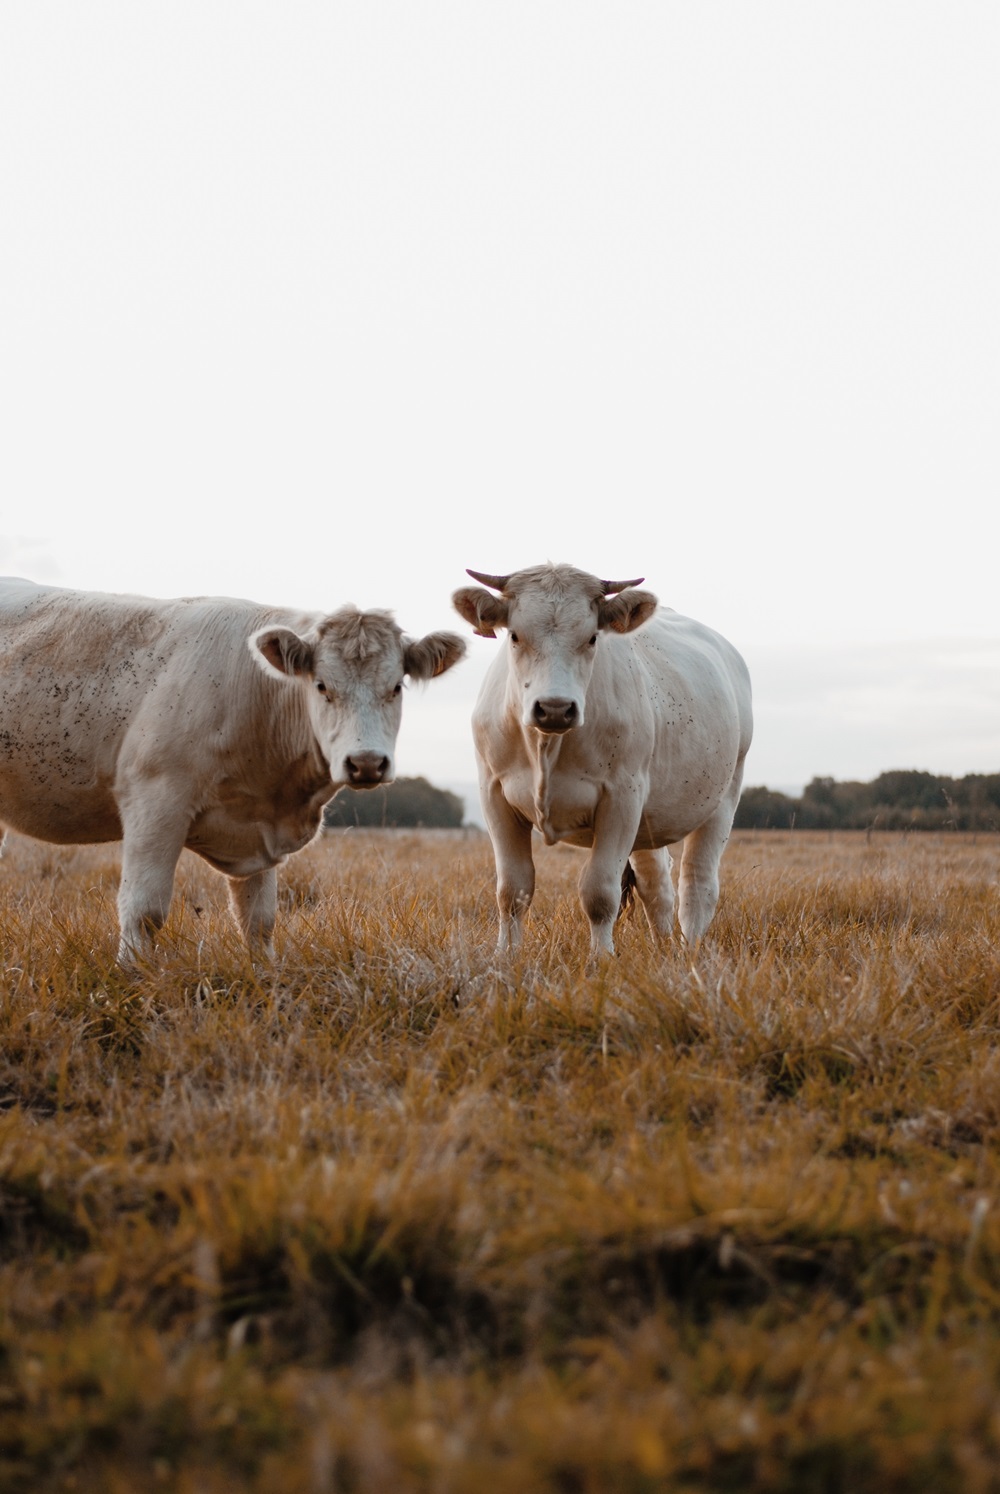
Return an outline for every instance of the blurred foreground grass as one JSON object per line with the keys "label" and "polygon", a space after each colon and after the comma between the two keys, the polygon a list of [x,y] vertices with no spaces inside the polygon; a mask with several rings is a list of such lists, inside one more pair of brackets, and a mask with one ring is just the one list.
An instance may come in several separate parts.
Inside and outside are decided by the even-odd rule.
{"label": "blurred foreground grass", "polygon": [[524,958],[513,970],[495,964],[492,858],[485,837],[458,833],[350,832],[328,835],[283,872],[276,971],[255,972],[229,926],[222,880],[187,856],[157,960],[140,984],[114,969],[116,849],[55,850],[13,837],[0,868],[0,1490],[414,1492],[868,1490],[1000,1490],[1000,838],[737,834],[725,858],[721,909],[702,951],[654,950],[640,914],[619,929],[620,958],[594,978],[581,973],[587,941],[571,851],[543,851]]}

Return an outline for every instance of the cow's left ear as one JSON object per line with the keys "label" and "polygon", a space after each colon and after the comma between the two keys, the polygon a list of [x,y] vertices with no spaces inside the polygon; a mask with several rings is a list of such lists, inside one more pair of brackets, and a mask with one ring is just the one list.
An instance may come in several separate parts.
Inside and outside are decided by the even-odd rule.
{"label": "cow's left ear", "polygon": [[248,641],[254,659],[266,674],[289,677],[313,673],[315,658],[313,645],[289,628],[281,626],[274,626],[258,630]]}
{"label": "cow's left ear", "polygon": [[598,602],[598,623],[600,628],[608,628],[622,634],[630,632],[644,624],[654,613],[658,605],[658,598],[651,592],[629,588],[611,597],[601,597]]}
{"label": "cow's left ear", "polygon": [[452,632],[431,633],[419,640],[404,640],[404,670],[412,679],[427,680],[444,673],[466,655],[466,641]]}

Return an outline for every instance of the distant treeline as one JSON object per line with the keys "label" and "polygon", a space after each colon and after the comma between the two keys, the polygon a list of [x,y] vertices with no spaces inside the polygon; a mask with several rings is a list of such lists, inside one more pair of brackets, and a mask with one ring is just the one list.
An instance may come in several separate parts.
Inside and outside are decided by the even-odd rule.
{"label": "distant treeline", "polygon": [[828,777],[813,778],[798,799],[763,787],[744,789],[734,822],[735,828],[758,829],[766,828],[932,830],[1000,830],[1000,774],[971,774],[958,779],[915,770],[894,770],[883,773],[871,782],[838,781]]}
{"label": "distant treeline", "polygon": [[350,826],[396,828],[420,827],[431,828],[457,828],[463,826],[464,802],[458,795],[435,787],[422,777],[412,778],[399,778],[389,785],[365,791],[343,790],[325,807],[323,824],[329,828]]}
{"label": "distant treeline", "polygon": [[[797,798],[762,786],[744,789],[734,821],[735,829],[847,829],[1000,831],[1000,773],[953,778],[915,770],[894,770],[883,773],[871,782],[839,781],[829,777],[815,777]],[[344,790],[325,808],[324,823],[327,827],[461,828],[464,818],[464,803],[460,796],[432,785],[427,779],[402,777],[386,787],[365,791]]]}

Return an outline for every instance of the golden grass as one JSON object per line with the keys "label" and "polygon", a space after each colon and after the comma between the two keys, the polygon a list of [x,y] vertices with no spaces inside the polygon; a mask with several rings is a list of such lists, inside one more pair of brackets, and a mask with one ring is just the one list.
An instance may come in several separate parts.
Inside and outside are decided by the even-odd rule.
{"label": "golden grass", "polygon": [[720,911],[704,949],[654,951],[640,915],[620,928],[620,958],[593,978],[581,972],[587,938],[575,891],[578,857],[544,849],[524,957],[511,971],[495,963],[492,858],[484,836],[350,831],[321,840],[283,874],[277,969],[256,972],[229,926],[222,879],[185,857],[172,916],[145,980],[133,983],[114,967],[115,848],[52,849],[14,838],[0,869],[0,1489],[16,1491],[404,1491],[815,1491],[992,1490],[1000,1488],[1000,838],[742,833],[729,846]]}

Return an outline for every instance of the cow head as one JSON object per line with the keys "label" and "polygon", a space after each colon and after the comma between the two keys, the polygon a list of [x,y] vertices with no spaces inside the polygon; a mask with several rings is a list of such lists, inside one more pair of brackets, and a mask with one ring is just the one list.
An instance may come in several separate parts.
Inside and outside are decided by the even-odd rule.
{"label": "cow head", "polygon": [[503,576],[467,572],[491,590],[466,586],[453,594],[453,605],[481,637],[496,637],[496,627],[509,630],[509,667],[516,686],[522,724],[545,734],[561,733],[583,724],[586,695],[602,631],[628,633],[649,619],[658,603],[650,592],[635,590],[642,579],[618,582],[604,581],[566,565],[547,565]]}
{"label": "cow head", "polygon": [[466,654],[465,641],[451,632],[432,633],[417,641],[404,636],[388,612],[345,608],[325,618],[316,628],[302,636],[290,627],[274,625],[259,630],[248,640],[253,657],[264,672],[297,685],[303,691],[315,736],[330,766],[332,784],[369,789],[394,778],[394,749],[401,719],[403,676],[425,681],[447,671]]}

